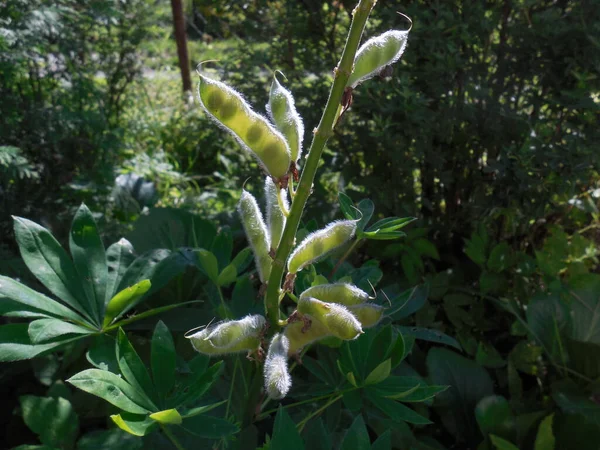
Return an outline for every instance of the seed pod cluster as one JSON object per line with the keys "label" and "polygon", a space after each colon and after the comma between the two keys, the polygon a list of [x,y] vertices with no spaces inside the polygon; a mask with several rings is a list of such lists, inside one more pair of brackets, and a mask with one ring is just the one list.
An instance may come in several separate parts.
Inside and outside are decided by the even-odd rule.
{"label": "seed pod cluster", "polygon": [[399,60],[403,53],[407,45],[408,31],[391,30],[368,40],[360,47],[356,54],[353,71],[347,82],[347,86],[353,88],[365,81],[377,75],[388,66]]}
{"label": "seed pod cluster", "polygon": [[311,297],[327,303],[338,303],[347,306],[360,304],[366,302],[371,298],[368,293],[349,283],[337,283],[333,284],[325,284],[313,286],[307,289],[300,294],[300,298],[307,297]]}
{"label": "seed pod cluster", "polygon": [[269,174],[276,179],[284,179],[289,170],[291,161],[290,149],[283,135],[278,131],[263,117],[255,112],[239,93],[225,84],[200,74],[200,80],[198,88],[198,98],[205,111],[219,124],[234,136],[244,148],[250,151]]}
{"label": "seed pod cluster", "polygon": [[207,327],[187,337],[191,340],[192,345],[198,352],[209,355],[221,355],[255,350],[259,348],[266,321],[264,317],[260,315],[250,315],[238,320],[224,321]]}
{"label": "seed pod cluster", "polygon": [[293,322],[286,326],[284,333],[289,342],[289,347],[288,351],[289,355],[297,354],[300,351],[306,346],[321,339],[332,335],[328,329],[323,324],[313,317],[305,313],[304,318],[310,322],[310,327],[305,329],[306,324],[302,321]]}
{"label": "seed pod cluster", "polygon": [[279,189],[272,180],[271,178],[266,177],[264,186],[266,201],[266,213],[270,244],[270,248],[274,250],[277,249],[281,239],[286,222],[286,217],[281,207],[285,208],[289,211],[289,207],[286,189]]}
{"label": "seed pod cluster", "polygon": [[310,297],[304,297],[299,299],[297,309],[302,315],[307,314],[312,317],[325,326],[330,333],[334,336],[344,340],[353,340],[363,333],[361,325],[357,318],[344,306],[336,303],[326,303]]}
{"label": "seed pod cluster", "polygon": [[268,231],[257,202],[253,195],[245,190],[243,190],[238,207],[238,210],[241,217],[246,236],[254,253],[257,269],[261,282],[266,283],[271,271],[272,260],[269,254],[270,247]]}
{"label": "seed pod cluster", "polygon": [[293,275],[308,265],[318,261],[332,251],[349,241],[354,235],[356,231],[357,221],[353,220],[346,220],[333,222],[323,229],[310,234],[297,246],[291,254],[288,260],[288,272]]}
{"label": "seed pod cluster", "polygon": [[283,334],[276,334],[272,339],[269,347],[264,367],[264,373],[265,389],[269,396],[274,399],[280,399],[286,396],[291,386],[291,377],[289,372],[287,363],[289,348],[289,342],[287,337]]}
{"label": "seed pod cluster", "polygon": [[287,140],[290,150],[292,162],[297,162],[301,155],[302,149],[302,141],[304,133],[304,126],[301,118],[297,112],[292,94],[280,84],[275,73],[270,91],[269,101],[267,105],[267,112],[279,131],[284,135]]}

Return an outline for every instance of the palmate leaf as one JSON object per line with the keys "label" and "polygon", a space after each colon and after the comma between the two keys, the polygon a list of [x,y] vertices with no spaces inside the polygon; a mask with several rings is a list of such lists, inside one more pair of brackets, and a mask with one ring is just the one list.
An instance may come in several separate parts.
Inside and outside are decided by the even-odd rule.
{"label": "palmate leaf", "polygon": [[66,337],[63,339],[50,343],[36,345],[32,343],[28,333],[28,323],[17,323],[0,326],[0,362],[5,362],[29,359],[39,356],[56,349],[63,345],[79,338]]}
{"label": "palmate leaf", "polygon": [[154,385],[146,368],[141,359],[131,344],[123,330],[119,329],[117,336],[116,352],[116,356],[119,368],[125,379],[135,388],[141,393],[147,396],[149,401],[156,403],[158,399]]}
{"label": "palmate leaf", "polygon": [[346,432],[340,447],[340,450],[370,450],[371,448],[370,440],[368,432],[362,416],[358,415],[350,427]]}
{"label": "palmate leaf", "polygon": [[105,303],[108,303],[116,293],[122,279],[128,268],[135,259],[134,249],[131,243],[123,238],[109,247],[106,252],[106,262],[108,270],[105,292]]}
{"label": "palmate leaf", "polygon": [[56,338],[69,336],[80,335],[80,337],[95,333],[95,330],[87,328],[57,319],[51,318],[45,318],[31,321],[28,328],[29,336],[33,344],[39,344],[46,343]]}
{"label": "palmate leaf", "polygon": [[108,271],[104,246],[99,235],[96,223],[89,209],[83,203],[76,213],[72,223],[69,242],[71,254],[85,293],[96,321],[100,322],[104,315],[105,301],[105,285],[108,275]]}
{"label": "palmate leaf", "polygon": [[294,423],[285,410],[280,406],[276,416],[270,445],[270,449],[302,450],[305,449],[304,443]]}
{"label": "palmate leaf", "polygon": [[159,398],[164,399],[175,383],[175,379],[176,357],[175,348],[172,336],[166,325],[160,320],[156,326],[152,337],[151,348],[151,363],[154,385],[157,391]]}
{"label": "palmate leaf", "polygon": [[93,313],[94,309],[85,296],[79,276],[72,261],[64,250],[48,230],[33,222],[23,218],[14,217],[14,224],[15,236],[23,259],[28,268],[45,287],[65,303],[88,319],[94,321],[95,317]]}
{"label": "palmate leaf", "polygon": [[414,410],[396,401],[381,397],[369,390],[366,391],[366,396],[373,405],[394,421],[400,421],[422,425],[431,424],[432,422],[428,419],[415,412]]}
{"label": "palmate leaf", "polygon": [[51,397],[40,397],[29,395],[19,397],[23,419],[27,426],[38,435],[41,442],[46,445],[58,448],[72,448],[79,430],[79,426],[78,417],[70,402],[62,397],[55,398]]}

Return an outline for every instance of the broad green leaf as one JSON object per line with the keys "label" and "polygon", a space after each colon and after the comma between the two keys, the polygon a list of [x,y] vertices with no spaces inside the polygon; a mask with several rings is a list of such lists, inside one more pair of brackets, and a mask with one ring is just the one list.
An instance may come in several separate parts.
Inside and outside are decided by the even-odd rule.
{"label": "broad green leaf", "polygon": [[571,305],[573,326],[570,337],[576,341],[589,342],[596,344],[600,344],[600,275],[596,274],[588,274],[579,277],[571,281],[570,286],[573,289],[571,293],[573,298]]}
{"label": "broad green leaf", "polygon": [[150,414],[150,418],[162,424],[175,425],[180,425],[182,422],[182,417],[176,409],[168,409],[170,410],[165,410]]}
{"label": "broad green leaf", "polygon": [[280,406],[276,415],[273,429],[273,433],[270,444],[270,449],[274,450],[278,449],[293,450],[304,450],[305,448],[303,441],[298,432],[296,426],[285,410]]}
{"label": "broad green leaf", "polygon": [[[371,341],[367,346],[368,350],[363,361],[361,361],[361,365],[364,365],[363,373],[368,376],[372,372],[386,360],[392,356],[392,352],[396,341],[393,337],[393,331],[391,326],[385,326],[379,330],[375,329],[369,330],[365,333]],[[390,360],[390,371],[392,367]]]}
{"label": "broad green leaf", "polygon": [[84,391],[102,398],[110,403],[127,412],[134,414],[146,414],[152,411],[152,405],[148,404],[147,400],[134,388],[119,376],[107,371],[96,369],[87,369],[75,375],[66,381]]}
{"label": "broad green leaf", "polygon": [[221,228],[218,234],[214,240],[210,250],[215,256],[218,263],[218,269],[222,270],[230,263],[233,247],[233,238],[231,230],[227,225],[226,227]]}
{"label": "broad green leaf", "polygon": [[476,361],[481,365],[485,367],[492,368],[500,368],[505,366],[506,362],[501,356],[497,350],[488,342],[480,341],[477,348]]}
{"label": "broad green leaf", "polygon": [[570,368],[592,379],[596,379],[600,377],[600,345],[589,342],[576,341],[571,339],[567,339],[567,348],[569,356],[569,363]]}
{"label": "broad green leaf", "polygon": [[309,421],[303,432],[303,436],[306,448],[312,450],[331,450],[333,446],[330,432],[327,431],[321,418]]}
{"label": "broad green leaf", "polygon": [[123,238],[109,247],[106,252],[106,260],[108,271],[106,286],[105,304],[118,292],[117,289],[127,269],[135,259],[134,249],[130,242],[124,238]]}
{"label": "broad green leaf", "polygon": [[40,293],[10,278],[0,275],[0,303],[10,300],[24,306],[27,311],[44,313],[57,318],[62,318],[77,322],[84,322],[85,320],[81,315],[52,299],[47,297]]}
{"label": "broad green leaf", "polygon": [[357,230],[362,231],[371,219],[374,211],[374,203],[369,199],[364,199],[359,202],[357,206],[361,213],[359,216],[360,218],[357,224]]}
{"label": "broad green leaf", "polygon": [[463,350],[457,340],[441,332],[436,330],[417,327],[396,326],[395,329],[404,335],[412,336],[416,339],[452,346],[458,350]]}
{"label": "broad green leaf", "polygon": [[[392,368],[397,367],[408,355],[412,349],[412,344],[406,342],[402,333],[398,332],[394,343],[391,352],[391,364]],[[414,343],[414,339],[412,339],[412,343]]]}
{"label": "broad green leaf", "polygon": [[152,337],[151,350],[151,365],[154,384],[160,398],[165,398],[174,385],[175,381],[176,357],[175,349],[172,336],[166,325],[161,320],[157,324]]}
{"label": "broad green leaf", "polygon": [[130,286],[132,286],[142,280],[146,279],[150,279],[156,289],[156,284],[153,276],[157,269],[158,265],[172,254],[171,250],[161,249],[154,249],[142,254],[133,261],[124,273],[118,286],[115,290],[118,292]]}
{"label": "broad green leaf", "polygon": [[129,384],[148,397],[151,401],[156,402],[157,398],[155,388],[148,372],[141,359],[131,344],[123,330],[119,329],[117,336],[116,357],[120,371]]}
{"label": "broad green leaf", "polygon": [[99,323],[104,315],[105,302],[106,282],[108,275],[105,250],[97,229],[96,223],[89,209],[83,203],[76,213],[71,226],[69,245],[74,264],[81,281],[85,293],[92,308],[94,316]]}
{"label": "broad green leaf", "polygon": [[484,266],[487,260],[486,255],[486,244],[484,240],[475,231],[472,235],[470,240],[465,240],[466,245],[464,251],[467,256],[476,263],[480,266]]}
{"label": "broad green leaf", "polygon": [[253,259],[252,249],[250,247],[246,247],[237,254],[233,260],[232,263],[236,269],[236,272],[240,274],[249,267]]}
{"label": "broad green leaf", "polygon": [[519,450],[519,448],[517,447],[509,441],[502,438],[494,435],[490,435],[490,437],[492,444],[496,450]]}
{"label": "broad green leaf", "polygon": [[392,435],[390,430],[389,430],[384,433],[380,435],[378,439],[374,442],[371,448],[373,450],[392,450]]}
{"label": "broad green leaf", "polygon": [[110,300],[106,306],[106,310],[103,322],[103,327],[107,327],[114,319],[119,317],[123,312],[129,309],[138,302],[140,298],[146,294],[150,290],[151,286],[150,280],[142,280],[134,285],[126,288],[119,292],[112,298]]}
{"label": "broad green leaf", "polygon": [[365,424],[361,414],[359,414],[353,422],[350,428],[346,432],[340,447],[340,450],[370,450],[371,448],[369,435]]}
{"label": "broad green leaf", "polygon": [[561,299],[557,293],[553,295],[538,295],[529,302],[526,312],[527,322],[533,338],[548,352],[552,358],[557,358],[562,364],[566,359],[565,347],[567,345],[565,340],[571,328],[571,321],[569,308]]}
{"label": "broad green leaf", "polygon": [[64,398],[40,397],[29,395],[19,397],[23,419],[29,428],[38,435],[41,442],[48,446],[60,448],[73,448],[74,443],[79,431],[79,426],[78,417],[70,402]]}
{"label": "broad green leaf", "polygon": [[600,405],[591,396],[580,389],[573,381],[567,380],[562,380],[552,385],[553,390],[552,397],[561,410],[568,414],[578,415],[582,416],[587,423],[592,424],[600,429]]}
{"label": "broad green leaf", "polygon": [[[429,295],[429,284],[423,284],[407,290],[390,299],[391,307],[386,312],[386,316],[390,317],[396,320],[408,317],[423,307]],[[388,301],[384,298],[380,298],[381,302]]]}
{"label": "broad green leaf", "polygon": [[227,287],[236,280],[237,274],[237,270],[233,263],[225,267],[219,275],[217,279],[217,284],[222,287]]}
{"label": "broad green leaf", "polygon": [[473,361],[463,357],[454,352],[444,348],[431,348],[427,356],[427,366],[430,380],[436,385],[450,385],[449,389],[439,394],[436,398],[434,406],[440,415],[445,426],[454,436],[465,436],[475,440],[479,439],[477,426],[474,415],[474,409],[480,399],[493,394],[493,384],[488,372]]}
{"label": "broad green leaf", "polygon": [[553,424],[554,414],[550,414],[545,418],[542,421],[539,426],[535,441],[534,450],[555,450],[555,440],[552,428]]}
{"label": "broad green leaf", "polygon": [[475,416],[481,432],[485,435],[493,434],[497,436],[509,439],[513,438],[515,430],[514,415],[507,400],[501,396],[492,395],[484,398],[479,401],[475,409]]}
{"label": "broad green leaf", "polygon": [[109,371],[118,375],[120,374],[119,368],[116,356],[115,347],[115,340],[113,336],[106,334],[100,334],[93,337],[93,340],[86,354],[87,361],[95,367],[99,369]]}
{"label": "broad green leaf", "polygon": [[502,272],[510,266],[511,262],[511,250],[509,246],[506,242],[501,242],[493,248],[487,261],[487,265],[490,270],[494,272]]}
{"label": "broad green leaf", "polygon": [[433,259],[439,260],[440,258],[439,254],[437,249],[433,243],[427,239],[421,238],[411,242],[411,246],[415,248],[420,255],[429,257]]}
{"label": "broad green leaf", "polygon": [[31,341],[28,332],[28,323],[13,323],[15,324],[0,325],[0,362],[8,362],[34,358],[57,348],[73,340],[68,338],[55,342],[46,344],[34,345]]}
{"label": "broad green leaf", "polygon": [[136,437],[124,432],[117,428],[106,430],[98,430],[87,434],[80,438],[77,443],[77,450],[141,450],[143,445],[143,441]]}
{"label": "broad green leaf", "polygon": [[349,411],[353,413],[357,413],[361,410],[363,406],[363,401],[360,389],[359,391],[357,388],[356,390],[352,390],[344,392],[342,399],[344,405]]}
{"label": "broad green leaf", "polygon": [[379,383],[384,380],[390,375],[391,367],[391,359],[388,358],[376,367],[367,377],[365,381],[365,385],[375,384]]}
{"label": "broad green leaf", "polygon": [[342,192],[338,192],[338,198],[341,210],[347,220],[355,220],[360,218],[360,214],[354,206],[353,202],[348,195]]}
{"label": "broad green leaf", "polygon": [[207,275],[210,280],[216,283],[218,278],[218,262],[216,256],[211,252],[207,250],[203,249],[197,249],[196,252],[199,264],[199,268]]}
{"label": "broad green leaf", "polygon": [[32,344],[42,344],[61,336],[86,335],[94,333],[94,331],[59,319],[49,318],[35,320],[29,323],[28,331]]}
{"label": "broad green leaf", "polygon": [[379,396],[402,401],[403,402],[422,402],[431,399],[436,395],[446,390],[449,386],[429,386],[422,380],[416,377],[398,376],[392,375],[377,385],[368,388],[379,395]]}
{"label": "broad green leaf", "polygon": [[144,436],[154,430],[158,426],[158,422],[151,419],[146,415],[133,414],[125,412],[110,416],[113,422],[122,430],[135,436]]}
{"label": "broad green leaf", "polygon": [[17,242],[24,262],[36,277],[51,292],[68,305],[90,320],[94,317],[92,306],[85,297],[81,281],[72,260],[48,230],[33,222],[26,219],[14,217],[14,229]]}
{"label": "broad green leaf", "polygon": [[366,390],[366,396],[373,405],[384,413],[390,418],[395,421],[402,421],[415,424],[423,425],[432,423],[430,420],[417,413],[412,409],[396,401],[381,397],[369,390]]}
{"label": "broad green leaf", "polygon": [[181,426],[188,432],[196,436],[211,439],[218,439],[233,435],[239,431],[239,428],[234,424],[224,419],[207,415],[197,415],[192,417],[184,419]]}

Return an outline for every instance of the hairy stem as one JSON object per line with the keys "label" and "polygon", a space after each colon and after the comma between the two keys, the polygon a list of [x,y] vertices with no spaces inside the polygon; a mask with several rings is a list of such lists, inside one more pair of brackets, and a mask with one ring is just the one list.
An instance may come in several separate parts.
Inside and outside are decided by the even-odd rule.
{"label": "hairy stem", "polygon": [[334,81],[320,122],[316,130],[306,158],[306,162],[295,194],[283,234],[274,259],[265,297],[265,308],[272,330],[276,331],[280,328],[279,321],[279,293],[286,262],[292,249],[294,240],[305,205],[311,191],[316,172],[325,144],[333,132],[334,121],[349,77],[352,71],[355,56],[367,19],[376,0],[361,0],[353,13],[353,18],[340,62],[335,70]]}

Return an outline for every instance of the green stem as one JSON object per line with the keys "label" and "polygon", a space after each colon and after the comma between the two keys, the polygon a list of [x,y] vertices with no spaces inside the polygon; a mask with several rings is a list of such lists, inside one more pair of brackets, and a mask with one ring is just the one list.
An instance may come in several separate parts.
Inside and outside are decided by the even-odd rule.
{"label": "green stem", "polygon": [[236,355],[235,361],[230,388],[229,394],[226,407],[225,418],[227,419],[229,415],[230,406],[235,383],[236,374],[238,367],[239,359]]}
{"label": "green stem", "polygon": [[325,145],[333,132],[334,121],[349,77],[353,69],[353,63],[367,19],[376,0],[361,0],[353,12],[353,18],[340,62],[335,71],[334,81],[320,122],[315,132],[307,157],[281,240],[274,259],[265,297],[265,309],[273,331],[279,331],[279,293],[286,262],[292,249],[296,233],[308,198],[310,194],[317,169]]}
{"label": "green stem", "polygon": [[173,444],[177,450],[186,450],[179,442],[169,429],[168,426],[162,425],[161,424],[161,428],[165,434]]}
{"label": "green stem", "polygon": [[303,429],[306,424],[314,417],[315,417],[320,414],[327,408],[337,401],[343,397],[342,393],[329,401],[320,408],[307,416],[302,421],[298,423],[297,428],[300,433]]}

